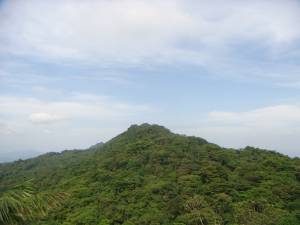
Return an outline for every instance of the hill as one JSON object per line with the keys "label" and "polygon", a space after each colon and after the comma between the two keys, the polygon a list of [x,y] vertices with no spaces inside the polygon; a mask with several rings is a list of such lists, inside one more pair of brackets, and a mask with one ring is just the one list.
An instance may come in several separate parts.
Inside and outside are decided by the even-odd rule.
{"label": "hill", "polygon": [[46,217],[32,222],[32,224],[47,225],[106,225],[110,224],[143,225],[211,225],[221,224],[236,225],[295,225],[300,224],[300,158],[290,158],[275,152],[248,147],[242,150],[226,149],[200,138],[175,134],[163,127],[156,125],[143,124],[131,126],[128,130],[107,142],[96,145],[86,150],[65,151],[61,153],[50,153],[26,160],[21,160],[11,163],[0,164],[0,194],[14,185],[33,179],[37,188],[41,192],[48,191],[64,191],[70,195],[61,206],[50,212]]}

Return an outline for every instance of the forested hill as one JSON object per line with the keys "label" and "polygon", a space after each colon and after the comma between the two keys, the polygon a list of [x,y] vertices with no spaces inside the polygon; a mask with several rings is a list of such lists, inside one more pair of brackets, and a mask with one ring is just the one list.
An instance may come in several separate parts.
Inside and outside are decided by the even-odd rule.
{"label": "forested hill", "polygon": [[110,224],[141,225],[219,225],[223,224],[234,225],[300,225],[300,158],[290,158],[279,153],[248,147],[242,150],[226,149],[210,143],[201,138],[185,136],[172,133],[166,128],[156,125],[143,124],[131,126],[128,130],[104,144],[98,144],[87,150],[81,151],[65,151],[61,153],[50,153],[31,159],[18,161],[11,163],[0,164],[0,195],[16,184],[32,179],[39,192],[64,192],[69,194],[64,200],[63,204],[55,208],[46,215],[26,224],[39,225],[106,225]]}

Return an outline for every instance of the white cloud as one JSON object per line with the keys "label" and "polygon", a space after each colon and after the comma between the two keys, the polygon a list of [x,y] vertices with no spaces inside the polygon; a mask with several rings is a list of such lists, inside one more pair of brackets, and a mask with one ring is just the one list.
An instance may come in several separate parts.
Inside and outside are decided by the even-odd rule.
{"label": "white cloud", "polygon": [[293,156],[299,156],[300,152],[300,105],[294,104],[296,105],[277,105],[241,112],[225,112],[217,111],[209,113],[205,121],[201,121],[201,125],[186,130],[189,134],[195,134],[206,137],[210,141],[217,143],[223,146],[241,148],[250,145],[262,148],[277,150],[279,152]]}
{"label": "white cloud", "polygon": [[43,124],[55,122],[65,119],[64,117],[57,115],[46,113],[33,113],[29,115],[29,118],[32,123],[41,124]]}
{"label": "white cloud", "polygon": [[258,109],[246,112],[217,112],[219,111],[209,113],[209,121],[214,122],[221,124],[237,125],[248,126],[267,126],[271,128],[275,126],[289,125],[291,124],[300,123],[300,105],[275,105],[277,106],[272,106]]}
{"label": "white cloud", "polygon": [[178,133],[196,136],[204,138],[210,142],[217,144],[223,147],[234,148],[243,148],[250,145],[255,147],[278,151],[279,152],[291,156],[300,156],[300,104],[290,104],[288,105],[276,105],[238,112],[236,111],[215,111],[207,113],[199,112],[196,117],[187,119],[175,120],[170,121],[164,120],[162,123],[172,130]]}
{"label": "white cloud", "polygon": [[119,119],[134,115],[137,113],[152,111],[151,107],[145,104],[137,105],[139,104],[128,104],[130,103],[115,100],[107,96],[101,96],[85,94],[73,94],[72,96],[68,97],[64,100],[59,100],[53,101],[35,98],[8,96],[0,96],[0,103],[1,113],[12,117],[15,116],[30,116],[31,122],[40,122],[56,120],[64,118],[76,119],[79,118],[90,118],[103,120],[104,119]]}
{"label": "white cloud", "polygon": [[[271,1],[265,0],[243,1],[231,0],[227,1],[215,0],[211,1],[179,0],[150,1],[142,0],[89,0],[85,1],[69,0],[62,0],[44,1],[31,0],[27,1],[4,1],[0,6],[0,50],[3,55],[14,56],[36,62],[45,61],[53,63],[69,64],[78,66],[89,64],[98,68],[114,69],[140,65],[143,69],[154,68],[159,65],[187,65],[192,64],[205,69],[207,73],[215,76],[230,79],[264,82],[277,85],[279,82],[281,87],[290,87],[300,82],[299,76],[300,66],[296,63],[300,57],[300,30],[297,26],[300,22],[300,3],[296,0],[275,0]],[[34,81],[26,79],[19,80],[19,76],[35,75],[26,65],[16,67],[9,56],[7,61],[0,62],[0,79],[5,83],[12,85],[21,85],[29,82],[40,85]],[[122,76],[116,78],[111,74],[104,76],[99,75],[94,76],[85,74],[85,77],[123,84],[127,82]],[[49,77],[39,77],[46,82]]]}
{"label": "white cloud", "polygon": [[0,134],[3,135],[10,135],[14,133],[14,130],[9,127],[4,121],[2,121],[4,122],[0,121]]}
{"label": "white cloud", "polygon": [[129,0],[123,1],[119,0],[107,1],[103,0],[83,1],[70,0],[60,1],[5,1],[0,8],[0,18],[1,24],[0,39],[2,40],[1,49],[18,54],[33,55],[44,58],[58,61],[62,59],[79,59],[103,64],[117,62],[134,63],[160,61],[184,60],[205,63],[213,60],[216,56],[220,57],[220,53],[224,54],[235,45],[242,42],[257,41],[268,48],[277,49],[290,45],[299,40],[300,32],[297,28],[300,21],[300,5],[296,0],[252,1],[195,1],[171,0],[161,1]]}
{"label": "white cloud", "polygon": [[98,142],[107,140],[125,129],[132,123],[141,122],[152,116],[156,111],[151,106],[144,104],[134,104],[122,101],[106,96],[102,96],[83,94],[73,94],[63,100],[51,100],[13,96],[0,96],[0,149],[8,149],[12,151],[16,150],[25,149],[37,150],[41,152],[74,148],[84,148],[90,145]]}

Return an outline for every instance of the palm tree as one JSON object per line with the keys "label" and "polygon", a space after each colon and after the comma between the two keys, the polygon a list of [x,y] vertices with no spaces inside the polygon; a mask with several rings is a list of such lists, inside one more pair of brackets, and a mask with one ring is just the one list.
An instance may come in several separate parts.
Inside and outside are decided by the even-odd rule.
{"label": "palm tree", "polygon": [[61,205],[61,204],[67,195],[64,193],[37,193],[33,186],[32,181],[28,181],[12,188],[7,191],[0,193],[0,225],[8,225],[23,224],[34,219],[40,218],[47,215],[47,212],[52,209]]}

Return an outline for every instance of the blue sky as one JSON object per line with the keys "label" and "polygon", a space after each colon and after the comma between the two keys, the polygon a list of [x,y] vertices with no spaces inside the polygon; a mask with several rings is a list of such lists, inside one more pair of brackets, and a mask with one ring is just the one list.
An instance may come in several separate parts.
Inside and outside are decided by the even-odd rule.
{"label": "blue sky", "polygon": [[153,1],[139,0],[37,1],[32,0],[22,1],[0,1],[0,155],[36,152],[58,151],[63,149],[84,148],[95,143],[108,140],[133,124],[146,122],[162,124],[175,132],[199,136],[222,146],[240,148],[250,145],[275,150],[294,157],[300,155],[300,12],[300,2],[295,0],[251,1],[207,1],[179,0]]}

